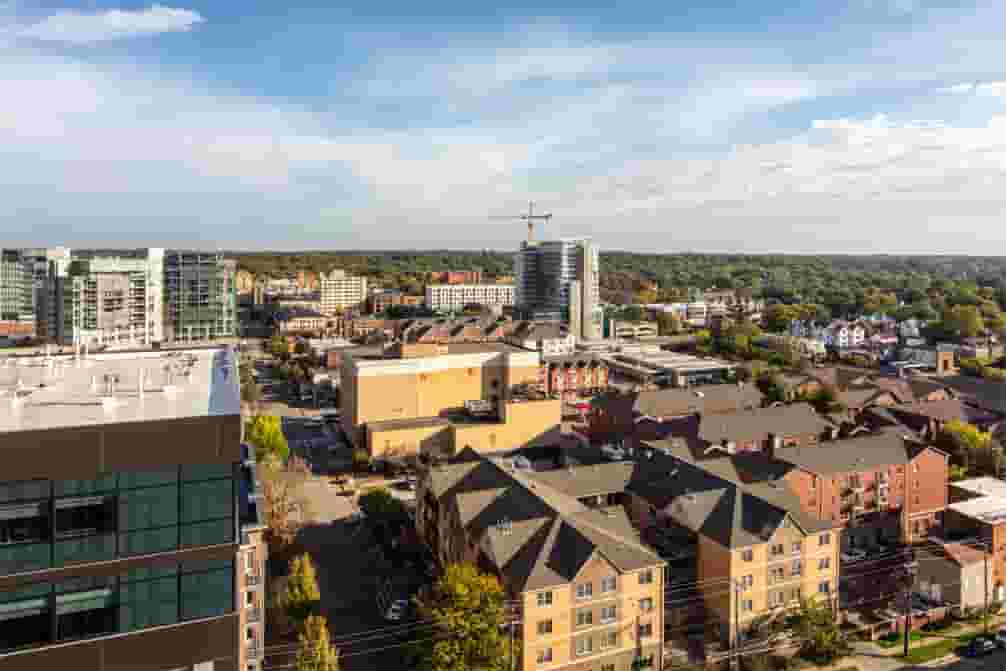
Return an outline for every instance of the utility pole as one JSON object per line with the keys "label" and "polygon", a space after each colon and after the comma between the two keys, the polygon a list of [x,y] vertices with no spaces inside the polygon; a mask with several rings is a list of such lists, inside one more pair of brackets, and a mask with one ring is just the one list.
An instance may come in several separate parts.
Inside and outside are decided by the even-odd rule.
{"label": "utility pole", "polygon": [[731,670],[736,671],[739,667],[739,650],[740,634],[739,630],[740,622],[740,601],[742,593],[742,586],[740,580],[734,579],[733,584],[735,594],[734,603],[734,622],[732,642]]}
{"label": "utility pole", "polygon": [[989,632],[988,622],[989,604],[989,548],[987,543],[983,543],[984,584],[984,605],[983,618],[984,632],[987,636]]}

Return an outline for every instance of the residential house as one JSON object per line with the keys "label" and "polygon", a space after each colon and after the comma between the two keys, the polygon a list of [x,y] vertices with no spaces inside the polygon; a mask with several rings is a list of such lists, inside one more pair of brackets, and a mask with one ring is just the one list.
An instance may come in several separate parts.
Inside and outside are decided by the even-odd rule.
{"label": "residential house", "polygon": [[617,506],[591,507],[505,460],[465,455],[462,461],[430,469],[419,482],[416,519],[418,534],[442,563],[470,562],[498,577],[509,599],[517,601],[521,624],[518,633],[521,655],[518,665],[524,671],[543,669],[600,669],[627,671],[642,663],[654,669],[662,668],[665,592],[663,562],[656,552],[641,543],[624,510]]}
{"label": "residential house", "polygon": [[892,406],[888,409],[907,426],[923,436],[932,438],[942,431],[947,422],[955,420],[974,425],[983,430],[994,430],[1002,420],[1001,415],[972,406],[959,399],[946,399],[938,401],[924,401]]}
{"label": "residential house", "polygon": [[834,320],[824,331],[824,340],[826,345],[840,349],[845,349],[861,347],[866,339],[866,332],[862,325],[858,323],[852,323],[842,320]]}
{"label": "residential house", "polygon": [[919,554],[916,578],[916,590],[936,603],[947,603],[963,611],[984,608],[987,598],[990,602],[995,589],[992,573],[986,570],[985,562],[987,554],[980,549],[964,543],[946,541],[932,537],[932,544]]}
{"label": "residential house", "polygon": [[791,405],[749,409],[727,414],[703,415],[699,423],[697,435],[704,456],[769,451],[784,447],[815,447],[822,437],[835,437],[836,426],[816,413],[812,407],[804,402]]}

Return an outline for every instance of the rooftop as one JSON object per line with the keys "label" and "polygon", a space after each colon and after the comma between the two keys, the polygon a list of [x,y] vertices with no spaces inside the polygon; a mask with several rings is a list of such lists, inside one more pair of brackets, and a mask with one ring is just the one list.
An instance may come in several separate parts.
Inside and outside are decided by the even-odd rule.
{"label": "rooftop", "polygon": [[991,524],[997,524],[1006,522],[1006,498],[999,496],[986,496],[947,505],[949,509],[967,517]]}
{"label": "rooftop", "polygon": [[0,358],[0,432],[9,432],[210,416],[237,415],[241,411],[236,356],[230,348],[159,351],[139,351],[93,354],[78,358],[72,355]]}
{"label": "rooftop", "polygon": [[994,496],[1006,498],[1006,482],[990,476],[980,477],[962,480],[950,483],[951,486],[971,493],[986,496]]}

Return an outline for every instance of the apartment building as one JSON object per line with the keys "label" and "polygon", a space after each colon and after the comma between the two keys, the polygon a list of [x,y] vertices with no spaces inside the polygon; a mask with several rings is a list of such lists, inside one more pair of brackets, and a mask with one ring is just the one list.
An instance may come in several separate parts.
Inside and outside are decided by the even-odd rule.
{"label": "apartment building", "polygon": [[210,341],[217,338],[235,337],[238,332],[237,311],[236,262],[216,252],[208,252],[169,250],[164,256],[163,302],[164,306],[164,338],[170,342],[189,343]]}
{"label": "apartment building", "polygon": [[483,280],[483,274],[481,270],[449,270],[447,271],[431,271],[428,276],[428,282],[432,284],[481,284]]}
{"label": "apartment building", "polygon": [[518,347],[541,352],[543,357],[565,356],[574,354],[576,350],[576,338],[565,325],[559,322],[543,322],[521,321],[512,325],[509,334],[504,337],[505,341]]}
{"label": "apartment building", "polygon": [[568,401],[574,401],[583,396],[594,396],[608,388],[609,372],[606,361],[597,355],[586,353],[543,357],[539,375],[539,383],[538,388],[549,396],[562,398]]}
{"label": "apartment building", "polygon": [[329,319],[320,313],[309,309],[295,308],[282,310],[272,317],[278,331],[282,333],[316,333],[325,329]]}
{"label": "apartment building", "polygon": [[371,293],[367,300],[369,313],[374,314],[379,314],[393,306],[422,306],[424,299],[422,296],[416,296],[408,295],[398,290],[392,290],[382,290]]}
{"label": "apartment building", "polygon": [[56,338],[61,345],[116,346],[147,346],[165,339],[164,310],[165,253],[163,249],[109,250],[75,251],[63,277],[55,277],[62,302],[59,311],[59,328]]}
{"label": "apartment building", "polygon": [[334,269],[328,273],[320,273],[319,282],[321,298],[321,313],[330,314],[353,308],[357,308],[365,304],[368,293],[368,283],[366,277],[348,275],[343,269]]}
{"label": "apartment building", "polygon": [[242,654],[241,609],[237,600],[242,521],[238,503],[242,456],[238,362],[229,348],[185,351],[18,358],[3,368],[0,422],[0,451],[4,465],[0,487],[0,599],[4,625],[0,627],[0,667],[7,671],[29,671],[68,668],[84,671],[238,670]]}
{"label": "apartment building", "polygon": [[20,250],[8,249],[0,249],[0,336],[28,337],[35,334],[35,321],[33,305],[33,297],[34,293],[32,271],[26,258]]}
{"label": "apartment building", "polygon": [[623,509],[618,506],[590,506],[551,485],[541,474],[519,470],[509,461],[468,456],[469,460],[433,468],[423,477],[418,488],[416,521],[418,533],[442,563],[471,562],[498,577],[509,598],[518,601],[522,624],[519,630],[521,657],[518,668],[529,671],[561,669],[565,670],[628,671],[639,666],[662,669],[664,622],[664,585],[663,562],[653,550],[641,544]]}
{"label": "apartment building", "polygon": [[379,458],[390,452],[409,455],[435,451],[449,454],[467,447],[482,451],[503,450],[555,439],[560,431],[561,403],[529,393],[538,380],[541,355],[500,343],[446,345],[402,344],[380,356],[346,354],[342,361],[340,384],[341,420],[346,433],[357,447],[368,449],[372,457]]}
{"label": "apartment building", "polygon": [[262,498],[258,481],[254,451],[247,445],[242,445],[243,460],[239,472],[238,486],[240,527],[238,556],[235,574],[239,628],[238,671],[261,671],[264,661],[264,654],[267,598],[266,589],[268,546],[265,539],[266,528],[262,508]]}
{"label": "apartment building", "polygon": [[630,321],[610,320],[607,331],[606,336],[617,339],[628,339],[635,340],[649,338],[654,338],[658,336],[658,330],[656,322],[642,321],[634,322]]}
{"label": "apartment building", "polygon": [[511,284],[430,284],[425,287],[425,304],[431,309],[437,311],[459,311],[467,305],[474,304],[488,306],[513,306],[515,287]]}

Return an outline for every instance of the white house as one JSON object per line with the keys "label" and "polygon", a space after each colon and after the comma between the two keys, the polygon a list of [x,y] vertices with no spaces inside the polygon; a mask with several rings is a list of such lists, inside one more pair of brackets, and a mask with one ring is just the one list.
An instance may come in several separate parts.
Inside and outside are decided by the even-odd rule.
{"label": "white house", "polygon": [[834,321],[825,329],[824,338],[825,345],[842,349],[860,347],[864,343],[866,335],[865,331],[861,325],[857,323],[851,323],[841,320]]}

